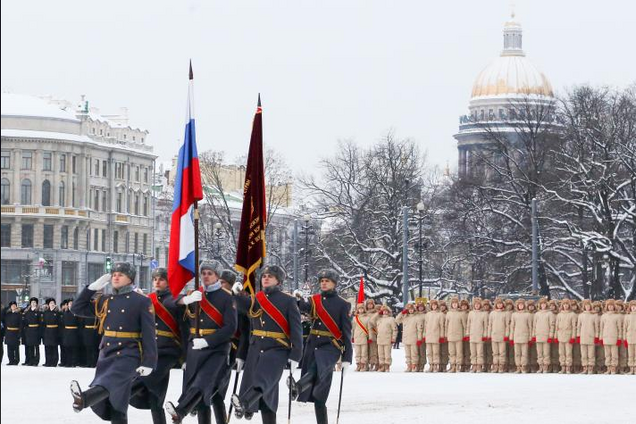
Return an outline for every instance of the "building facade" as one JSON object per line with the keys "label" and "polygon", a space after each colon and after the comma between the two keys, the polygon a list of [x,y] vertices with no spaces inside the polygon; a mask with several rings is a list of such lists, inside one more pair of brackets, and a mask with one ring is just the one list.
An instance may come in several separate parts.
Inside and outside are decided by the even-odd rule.
{"label": "building facade", "polygon": [[1,282],[3,303],[14,299],[23,300],[29,296],[63,298],[73,296],[84,285],[104,274],[107,257],[114,261],[126,260],[135,263],[138,269],[138,281],[141,287],[149,286],[149,267],[153,249],[153,200],[151,191],[156,157],[146,141],[149,132],[128,125],[126,113],[106,116],[83,101],[78,105],[51,99],[3,93],[1,124],[2,243]]}

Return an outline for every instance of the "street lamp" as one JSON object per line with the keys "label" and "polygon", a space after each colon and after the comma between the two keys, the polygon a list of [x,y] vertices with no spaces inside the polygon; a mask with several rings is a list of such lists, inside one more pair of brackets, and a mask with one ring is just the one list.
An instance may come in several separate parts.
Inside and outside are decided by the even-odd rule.
{"label": "street lamp", "polygon": [[311,217],[309,214],[305,214],[302,218],[303,222],[302,230],[301,230],[304,234],[305,238],[304,259],[304,275],[305,283],[307,283],[309,279],[309,237],[312,226],[310,225]]}
{"label": "street lamp", "polygon": [[222,223],[218,222],[214,224],[214,230],[215,248],[216,246],[215,253],[216,251],[215,258],[217,260],[221,258],[220,249],[221,251],[221,239],[222,237],[221,230],[223,226]]}
{"label": "street lamp", "polygon": [[[416,207],[418,212],[419,226],[419,241],[418,245],[419,253],[418,263],[419,271],[419,296],[421,299],[422,295],[423,273],[423,243],[422,238],[423,234],[422,225],[423,217],[423,213],[425,205],[421,200]],[[429,298],[430,296],[430,285],[429,287]]]}

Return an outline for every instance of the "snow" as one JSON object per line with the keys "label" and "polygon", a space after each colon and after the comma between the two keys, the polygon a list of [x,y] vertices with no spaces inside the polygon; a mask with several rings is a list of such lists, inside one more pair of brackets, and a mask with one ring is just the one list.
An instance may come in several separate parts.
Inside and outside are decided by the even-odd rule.
{"label": "snow", "polygon": [[[633,409],[627,406],[632,404],[636,377],[630,376],[535,374],[472,374],[404,373],[403,349],[393,350],[393,365],[391,373],[364,373],[348,372],[345,376],[340,423],[386,424],[410,422],[426,422],[510,424],[563,423],[596,424],[610,421],[614,424],[633,423]],[[70,380],[77,379],[81,387],[87,389],[95,370],[80,368],[9,367],[3,364],[0,376],[1,417],[8,422],[24,422],[25,416],[38,417],[50,424],[103,423],[89,409],[78,414],[72,411],[70,394],[68,388]],[[292,424],[306,424],[315,422],[312,405],[294,402],[292,406]],[[335,422],[340,374],[335,372],[328,406],[330,422]],[[175,402],[179,397],[183,371],[173,369],[167,399]],[[129,423],[151,423],[149,412],[129,408]],[[287,390],[282,381],[278,416],[279,422],[285,422],[287,413]],[[232,422],[237,424],[250,422],[233,418]],[[185,423],[195,423],[197,418],[186,418]],[[259,423],[261,418],[255,417],[252,423]]]}
{"label": "snow", "polygon": [[2,92],[1,97],[1,116],[20,116],[37,117],[57,119],[80,122],[72,111],[64,110],[59,106],[51,103],[45,99],[33,96],[20,94]]}

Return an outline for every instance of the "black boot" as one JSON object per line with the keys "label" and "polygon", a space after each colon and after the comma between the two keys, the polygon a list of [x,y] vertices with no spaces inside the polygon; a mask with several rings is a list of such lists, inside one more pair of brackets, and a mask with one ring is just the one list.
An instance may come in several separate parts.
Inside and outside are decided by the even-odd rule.
{"label": "black boot", "polygon": [[111,424],[128,424],[127,415],[123,413],[117,411],[113,411],[111,415]]}
{"label": "black boot", "polygon": [[91,388],[85,392],[82,392],[80,387],[77,381],[73,380],[70,387],[73,398],[73,408],[75,412],[79,412],[82,410],[108,398],[109,393],[103,386],[96,386]]}
{"label": "black boot", "polygon": [[319,424],[328,424],[328,416],[327,411],[326,404],[322,402],[314,402],[314,406],[316,419],[316,423]]}
{"label": "black boot", "polygon": [[276,424],[276,412],[271,410],[268,408],[263,408],[262,410],[261,408],[261,413],[262,423],[265,424]]}
{"label": "black boot", "polygon": [[164,409],[159,407],[160,408],[152,408],[151,410],[151,414],[153,422],[153,424],[165,424],[167,423],[165,414]]}
{"label": "black boot", "polygon": [[201,403],[197,408],[197,410],[198,424],[211,424],[211,408],[203,403]]}
{"label": "black boot", "polygon": [[223,398],[219,396],[214,396],[212,399],[212,405],[215,417],[216,424],[226,424],[228,419],[225,407]]}
{"label": "black boot", "polygon": [[313,369],[301,376],[300,380],[294,381],[293,376],[288,376],[287,381],[287,385],[291,390],[291,394],[292,400],[296,400],[300,394],[312,387],[315,377],[315,370]]}
{"label": "black boot", "polygon": [[182,422],[183,418],[187,416],[197,405],[202,399],[202,395],[198,393],[182,404],[178,404],[176,408],[172,402],[166,402],[166,410],[171,417],[173,423],[177,424]]}
{"label": "black boot", "polygon": [[236,394],[232,395],[231,401],[235,409],[235,415],[238,419],[245,417],[249,419],[253,414],[249,413],[250,417],[247,417],[248,412],[245,411],[252,410],[257,405],[262,396],[261,392],[252,388],[239,398]]}

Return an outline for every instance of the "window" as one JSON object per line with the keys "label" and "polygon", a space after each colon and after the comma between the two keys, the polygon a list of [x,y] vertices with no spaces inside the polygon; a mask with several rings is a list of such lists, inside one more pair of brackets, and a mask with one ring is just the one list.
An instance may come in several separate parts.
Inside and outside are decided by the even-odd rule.
{"label": "window", "polygon": [[75,174],[77,173],[77,169],[76,165],[77,159],[76,161],[76,156],[72,156],[72,161],[71,159],[72,165],[72,173]]}
{"label": "window", "polygon": [[139,199],[139,194],[137,193],[135,193],[134,209],[134,213],[135,215],[139,215],[139,208],[140,204]]}
{"label": "window", "polygon": [[86,234],[86,250],[90,251],[90,235],[91,237],[90,229],[87,229]]}
{"label": "window", "polygon": [[61,227],[61,235],[60,248],[63,249],[68,249],[68,226],[65,225]]}
{"label": "window", "polygon": [[140,167],[138,166],[136,166],[135,171],[135,181],[138,182],[140,181]]}
{"label": "window", "polygon": [[107,211],[107,193],[104,189],[104,191],[102,191],[102,211],[105,212]]}
{"label": "window", "polygon": [[54,230],[54,226],[45,224],[44,226],[43,224],[43,248],[53,248]]}
{"label": "window", "polygon": [[42,184],[42,200],[41,202],[42,206],[50,206],[51,204],[51,185],[49,181],[48,180],[44,180]]}
{"label": "window", "polygon": [[118,253],[118,237],[119,233],[116,229],[113,233],[113,242],[112,240],[113,247],[113,251],[114,253]]}
{"label": "window", "polygon": [[99,245],[98,241],[99,235],[99,231],[98,229],[94,229],[94,235],[93,246],[93,250],[98,251],[99,249]]}
{"label": "window", "polygon": [[0,195],[1,203],[2,205],[6,205],[10,204],[10,183],[8,179],[4,178],[2,178],[0,185],[1,191]]}
{"label": "window", "polygon": [[144,168],[144,182],[147,183],[148,183],[148,177],[149,171],[148,173],[148,168]]}
{"label": "window", "polygon": [[130,164],[127,164],[127,179],[130,180],[131,178],[131,169]]}
{"label": "window", "polygon": [[148,234],[144,233],[143,235],[143,239],[142,248],[143,246],[142,254],[147,254],[148,242]]}
{"label": "window", "polygon": [[43,171],[51,171],[52,169],[52,153],[50,152],[44,152],[42,157],[43,161]]}
{"label": "window", "polygon": [[126,232],[125,241],[125,253],[130,253],[130,233],[128,232]]}
{"label": "window", "polygon": [[127,207],[126,211],[127,213],[131,213],[132,211],[131,207],[132,191],[128,191],[127,202]]}
{"label": "window", "polygon": [[65,198],[66,195],[65,190],[65,184],[62,180],[59,185],[59,190],[58,203],[60,207],[65,207],[66,203]]}
{"label": "window", "polygon": [[71,205],[72,207],[76,207],[76,191],[75,182],[72,182],[72,201]]}
{"label": "window", "polygon": [[105,159],[102,163],[102,175],[103,177],[107,177],[107,162]]}
{"label": "window", "polygon": [[1,224],[0,240],[1,242],[0,246],[3,247],[11,247],[11,224]]}
{"label": "window", "polygon": [[64,154],[60,154],[59,159],[59,171],[62,172],[66,172],[66,155]]}
{"label": "window", "polygon": [[31,205],[32,203],[32,188],[31,181],[28,179],[24,179],[21,184],[21,204],[24,205]]}
{"label": "window", "polygon": [[30,170],[32,167],[32,152],[24,151],[22,153],[22,165],[21,169],[26,170]]}
{"label": "window", "polygon": [[2,151],[1,153],[0,166],[1,169],[10,169],[10,166],[11,152],[7,151]]}
{"label": "window", "polygon": [[99,176],[100,174],[100,163],[99,159],[96,159],[95,162],[95,172],[94,170],[95,176]]}
{"label": "window", "polygon": [[94,191],[94,198],[93,209],[97,211],[98,209],[99,211],[99,191],[100,190],[96,189]]}
{"label": "window", "polygon": [[138,244],[139,240],[138,236],[139,234],[135,232],[134,234],[134,238],[133,253],[138,253]]}
{"label": "window", "polygon": [[143,199],[143,214],[144,216],[148,216],[148,196],[144,196]]}
{"label": "window", "polygon": [[71,286],[77,286],[78,280],[77,276],[78,272],[78,263],[70,261],[63,261],[61,266],[62,270],[62,285]]}
{"label": "window", "polygon": [[79,250],[79,229],[80,228],[76,227],[73,232],[73,249],[75,250]]}
{"label": "window", "polygon": [[116,212],[121,213],[122,211],[122,192],[120,191],[117,192],[116,203]]}
{"label": "window", "polygon": [[3,259],[1,262],[1,281],[4,283],[25,285],[30,283],[31,265],[31,260],[15,260]]}
{"label": "window", "polygon": [[34,225],[32,224],[22,224],[22,231],[21,239],[22,244],[21,247],[26,248],[31,248],[33,247],[34,233]]}
{"label": "window", "polygon": [[101,250],[104,252],[108,251],[107,250],[106,246],[107,240],[106,233],[106,229],[102,229],[102,232],[101,237],[102,235],[101,242]]}

